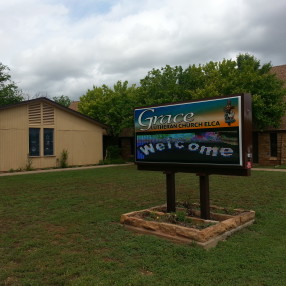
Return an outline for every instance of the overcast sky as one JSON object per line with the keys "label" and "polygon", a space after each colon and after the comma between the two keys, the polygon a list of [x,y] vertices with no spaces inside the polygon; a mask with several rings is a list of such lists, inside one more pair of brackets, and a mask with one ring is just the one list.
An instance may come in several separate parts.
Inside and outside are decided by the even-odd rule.
{"label": "overcast sky", "polygon": [[46,94],[51,97],[65,95],[76,100],[94,85],[99,86],[103,84],[112,85],[119,80],[127,80],[130,84],[137,83],[153,68],[180,65],[186,67],[191,64],[204,64],[210,61],[218,61],[235,58],[239,53],[251,53],[263,63],[271,62],[273,66],[286,64],[286,0],[115,0],[0,0],[0,62],[10,68],[13,81],[26,93],[32,96],[38,93]]}

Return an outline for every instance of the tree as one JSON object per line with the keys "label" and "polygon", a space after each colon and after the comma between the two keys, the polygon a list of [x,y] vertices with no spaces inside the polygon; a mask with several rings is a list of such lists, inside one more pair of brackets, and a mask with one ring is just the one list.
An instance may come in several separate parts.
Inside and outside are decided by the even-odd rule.
{"label": "tree", "polygon": [[60,95],[62,96],[57,97],[53,97],[53,101],[66,107],[69,107],[72,101],[71,100],[68,96]]}
{"label": "tree", "polygon": [[204,65],[195,66],[191,65],[184,70],[180,67],[173,68],[168,66],[159,70],[153,70],[140,82],[141,86],[139,89],[139,101],[149,105],[162,103],[197,99],[241,93],[251,93],[253,101],[253,121],[256,128],[262,129],[279,126],[282,117],[285,113],[286,106],[283,98],[286,94],[286,90],[283,86],[283,82],[278,79],[276,75],[270,72],[271,64],[269,63],[261,65],[259,60],[248,54],[242,54],[237,56],[236,60],[224,60],[220,62],[210,62]]}
{"label": "tree", "polygon": [[[205,98],[215,96],[220,96],[239,93],[250,93],[252,96],[253,118],[254,126],[259,129],[264,129],[268,127],[278,127],[282,117],[285,113],[286,108],[285,103],[283,98],[286,94],[286,90],[283,86],[283,81],[279,80],[276,75],[270,72],[271,64],[269,63],[262,65],[260,63],[255,57],[248,54],[242,54],[236,57],[236,61],[230,60],[224,60],[221,62],[215,63],[211,62],[201,67],[204,77],[204,81],[202,86],[192,92],[192,99]],[[185,73],[189,74],[189,69],[186,69]]]}
{"label": "tree", "polygon": [[105,85],[88,90],[86,94],[80,98],[79,110],[83,113],[104,123],[110,126],[110,133],[115,136],[118,136],[122,129],[133,126],[133,108],[139,106],[160,104],[173,102],[212,97],[241,93],[248,93],[252,94],[253,104],[253,118],[254,126],[260,130],[270,127],[276,127],[280,124],[281,118],[285,113],[286,107],[283,97],[286,95],[286,90],[283,86],[283,82],[278,79],[276,75],[270,72],[271,64],[269,63],[261,65],[259,60],[248,54],[242,54],[237,56],[236,60],[224,60],[220,62],[210,62],[203,65],[191,65],[185,69],[180,66],[172,67],[168,65],[160,69],[153,69],[149,71],[146,77],[140,80],[140,87],[134,85],[128,88],[128,81],[124,82],[118,81],[111,89]]}
{"label": "tree", "polygon": [[1,63],[0,64],[0,106],[2,106],[19,102],[23,100],[22,91],[18,89],[18,88],[15,83],[11,80],[11,76],[9,73],[9,68]]}
{"label": "tree", "polygon": [[145,78],[140,80],[140,86],[138,90],[138,95],[137,100],[139,105],[146,105],[159,104],[169,102],[181,101],[184,97],[184,90],[181,84],[181,79],[183,70],[181,66],[172,67],[168,65],[166,67],[159,69],[153,69],[149,72]]}
{"label": "tree", "polygon": [[117,137],[123,129],[127,127],[131,127],[133,123],[133,107],[135,106],[135,102],[136,86],[134,85],[128,88],[128,81],[123,82],[119,81],[114,85],[112,89],[105,85],[98,87],[94,86],[92,90],[88,90],[86,94],[81,97],[80,96],[79,111],[86,115],[95,119],[109,126],[109,130],[111,135]]}

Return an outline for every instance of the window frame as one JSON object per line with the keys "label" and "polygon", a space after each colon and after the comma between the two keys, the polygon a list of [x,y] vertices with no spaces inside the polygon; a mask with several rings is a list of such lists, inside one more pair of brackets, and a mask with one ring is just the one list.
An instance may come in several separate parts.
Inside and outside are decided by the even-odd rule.
{"label": "window frame", "polygon": [[[43,151],[43,155],[44,157],[49,156],[54,156],[54,128],[43,128],[43,145],[42,143]],[[52,139],[51,137],[50,141],[46,141],[46,137],[49,130],[49,133],[51,130]],[[47,146],[48,145],[50,144],[50,142],[52,146],[51,149],[51,154],[47,154],[46,150],[49,150]]]}
{"label": "window frame", "polygon": [[[29,127],[28,135],[29,133],[28,141],[29,139],[28,146],[29,150],[28,151],[29,157],[50,157],[55,156],[55,130],[54,128],[44,127],[46,128],[40,127]],[[33,130],[37,130],[38,134],[36,134],[37,138],[36,143],[33,143],[37,145],[38,152],[31,152],[32,145],[31,142],[32,137],[32,132]],[[46,145],[47,143],[45,139],[45,136],[47,132],[51,132],[49,133],[52,134],[51,142],[49,143],[52,145],[49,149],[53,151],[47,153],[46,149]]]}
{"label": "window frame", "polygon": [[[41,155],[41,135],[40,137],[41,132],[41,128],[30,127],[29,130],[29,156],[34,157],[40,157]],[[36,144],[36,149],[37,153],[35,152],[31,152],[32,148],[33,148],[32,139],[33,139],[32,136],[37,136],[37,138],[35,138],[37,142],[33,144]],[[32,134],[32,131],[36,131],[36,129],[38,134]]]}

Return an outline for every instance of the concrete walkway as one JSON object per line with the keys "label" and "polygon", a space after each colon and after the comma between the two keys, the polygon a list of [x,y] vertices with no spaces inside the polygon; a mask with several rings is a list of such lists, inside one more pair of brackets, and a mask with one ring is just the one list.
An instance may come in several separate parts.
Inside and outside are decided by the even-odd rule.
{"label": "concrete walkway", "polygon": [[[0,173],[0,177],[3,176],[13,176],[17,175],[34,174],[43,173],[56,172],[60,172],[78,170],[92,169],[99,168],[118,167],[122,167],[127,166],[134,165],[134,163],[127,163],[125,164],[118,164],[104,165],[88,166],[84,167],[62,168],[54,169],[42,170],[28,171],[14,172]],[[286,169],[281,169],[259,168],[253,168],[250,170],[255,171],[267,171],[282,172],[286,172]]]}
{"label": "concrete walkway", "polygon": [[250,170],[255,171],[272,171],[276,172],[274,171],[279,172],[286,172],[286,169],[282,169],[274,168],[276,169],[272,168],[274,169],[266,168],[253,168]]}
{"label": "concrete walkway", "polygon": [[102,165],[90,166],[82,167],[64,168],[52,169],[44,170],[26,171],[16,172],[1,173],[0,176],[13,176],[17,175],[34,174],[42,173],[59,172],[67,171],[80,170],[91,169],[100,168],[117,167],[122,167],[132,165],[134,165],[134,163],[129,163],[125,164],[120,164]]}

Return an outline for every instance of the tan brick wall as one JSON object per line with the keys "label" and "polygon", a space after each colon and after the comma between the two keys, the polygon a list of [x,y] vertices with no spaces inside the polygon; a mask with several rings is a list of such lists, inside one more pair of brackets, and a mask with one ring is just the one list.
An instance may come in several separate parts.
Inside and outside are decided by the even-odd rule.
{"label": "tan brick wall", "polygon": [[124,138],[120,138],[121,142],[121,154],[123,158],[123,159],[128,160],[132,157],[131,150],[132,150],[131,143],[132,145],[131,140],[131,138],[129,137],[122,137]]}
{"label": "tan brick wall", "polygon": [[278,132],[277,135],[277,157],[271,157],[270,148],[270,135],[269,131],[264,133],[260,133],[258,136],[258,148],[259,164],[262,165],[277,165],[286,164],[286,132]]}

